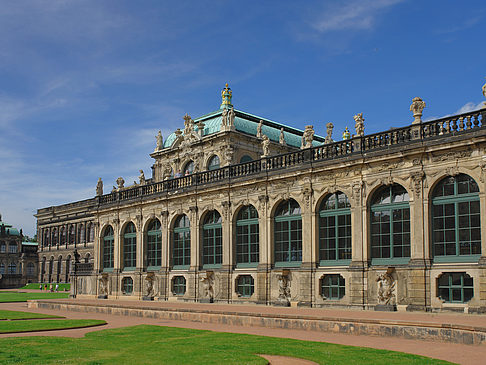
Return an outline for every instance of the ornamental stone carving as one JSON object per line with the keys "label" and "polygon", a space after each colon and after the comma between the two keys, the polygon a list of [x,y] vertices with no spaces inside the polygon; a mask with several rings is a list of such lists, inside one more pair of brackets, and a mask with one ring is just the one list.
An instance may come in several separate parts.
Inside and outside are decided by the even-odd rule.
{"label": "ornamental stone carving", "polygon": [[119,177],[116,181],[118,188],[119,189],[123,189],[124,187],[125,180],[121,177]]}
{"label": "ornamental stone carving", "polygon": [[200,280],[202,284],[203,292],[203,296],[208,299],[209,299],[210,302],[213,302],[214,296],[214,273],[211,271],[206,271],[206,273],[202,276]]}
{"label": "ornamental stone carving", "polygon": [[145,298],[153,298],[154,294],[154,287],[155,277],[154,273],[148,273],[145,278],[145,288],[144,293]]}
{"label": "ornamental stone carving", "polygon": [[280,131],[279,139],[279,143],[284,146],[286,146],[287,145],[285,139],[284,132],[284,128],[282,127]]}
{"label": "ornamental stone carving", "polygon": [[352,196],[351,196],[356,206],[360,206],[361,205],[361,201],[362,191],[363,182],[359,181],[361,182],[357,182],[353,183],[352,188]]}
{"label": "ornamental stone carving", "polygon": [[363,113],[360,113],[353,116],[353,117],[355,121],[356,136],[364,136],[364,122]]}
{"label": "ornamental stone carving", "polygon": [[479,165],[480,169],[480,181],[484,183],[486,179],[485,180],[486,170],[486,155],[482,160]]}
{"label": "ornamental stone carving", "polygon": [[325,144],[331,143],[333,142],[332,137],[333,129],[334,127],[333,123],[330,122],[326,124],[326,134],[327,134],[325,138]]}
{"label": "ornamental stone carving", "polygon": [[139,179],[139,184],[141,185],[145,185],[146,183],[146,181],[144,173],[142,169],[140,169],[139,172],[140,172]]}
{"label": "ornamental stone carving", "polygon": [[311,187],[310,186],[306,186],[301,188],[301,193],[303,197],[304,202],[309,209],[311,205],[311,200],[313,193],[313,191]]}
{"label": "ornamental stone carving", "polygon": [[106,297],[108,294],[108,275],[107,273],[103,273],[99,279],[99,296]]}
{"label": "ornamental stone carving", "polygon": [[[486,82],[482,87],[482,92],[484,97],[486,98]],[[486,102],[483,103],[486,105]]]}
{"label": "ornamental stone carving", "polygon": [[264,135],[263,134],[262,140],[263,138],[262,145],[263,153],[262,157],[266,157],[270,155],[270,140],[268,136]]}
{"label": "ornamental stone carving", "polygon": [[377,296],[378,304],[385,305],[396,305],[396,281],[394,277],[395,272],[394,268],[388,268],[385,274],[380,274],[376,280],[377,284]]}
{"label": "ornamental stone carving", "polygon": [[419,172],[412,173],[410,177],[411,179],[411,184],[410,188],[414,193],[417,198],[419,198],[421,193],[422,186],[422,182],[425,176],[424,172],[423,171],[419,171]]}
{"label": "ornamental stone carving", "polygon": [[101,176],[98,180],[96,188],[96,195],[99,196],[103,195],[103,183],[101,178]]}
{"label": "ornamental stone carving", "polygon": [[291,281],[290,272],[287,270],[283,270],[282,274],[277,275],[278,282],[279,288],[279,294],[278,298],[277,303],[284,306],[289,306],[290,304],[291,295],[290,291]]}
{"label": "ornamental stone carving", "polygon": [[224,201],[220,204],[222,205],[223,218],[224,216],[225,221],[229,219],[230,211],[231,213],[231,202],[229,201]]}
{"label": "ornamental stone carving", "polygon": [[421,123],[421,121],[422,113],[426,105],[426,104],[421,98],[417,97],[413,98],[412,103],[410,106],[410,111],[414,112],[413,113],[414,120],[412,124],[416,124]]}
{"label": "ornamental stone carving", "polygon": [[159,130],[157,135],[155,136],[156,140],[156,145],[155,152],[163,149],[163,138],[160,130]]}
{"label": "ornamental stone carving", "polygon": [[314,137],[314,133],[313,126],[311,125],[307,125],[305,128],[302,138],[302,142],[301,149],[313,147],[312,146],[313,139]]}
{"label": "ornamental stone carving", "polygon": [[263,122],[261,119],[259,123],[257,126],[257,130],[256,137],[260,139],[263,138],[262,130]]}

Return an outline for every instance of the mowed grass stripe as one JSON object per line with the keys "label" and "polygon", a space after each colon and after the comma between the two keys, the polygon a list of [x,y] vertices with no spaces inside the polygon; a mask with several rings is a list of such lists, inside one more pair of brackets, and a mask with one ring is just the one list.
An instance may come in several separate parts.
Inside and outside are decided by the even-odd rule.
{"label": "mowed grass stripe", "polygon": [[0,291],[0,303],[15,302],[24,302],[28,300],[41,299],[54,299],[67,298],[69,297],[69,293],[54,292],[54,293],[47,292],[31,293],[18,292],[6,291]]}
{"label": "mowed grass stripe", "polygon": [[33,320],[11,321],[4,321],[0,322],[0,333],[12,333],[29,332],[44,331],[64,329],[68,329],[79,328],[103,325],[107,323],[102,320],[78,319],[44,319],[42,320]]}
{"label": "mowed grass stripe", "polygon": [[269,362],[255,354],[279,355],[306,359],[322,364],[407,364],[429,364],[434,365],[451,363],[415,355],[376,349],[347,346],[318,342],[239,334],[147,325],[141,325],[132,327],[104,330],[87,333],[84,338],[34,337],[0,339],[0,363],[57,364],[184,364],[268,364]]}
{"label": "mowed grass stripe", "polygon": [[26,312],[18,311],[0,310],[0,320],[18,320],[35,319],[56,318],[63,318],[65,317],[52,315],[37,313]]}

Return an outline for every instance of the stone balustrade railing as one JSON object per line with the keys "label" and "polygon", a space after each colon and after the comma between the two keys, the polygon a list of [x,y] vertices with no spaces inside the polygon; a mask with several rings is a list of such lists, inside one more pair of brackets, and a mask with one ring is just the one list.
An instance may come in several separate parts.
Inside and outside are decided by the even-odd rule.
{"label": "stone balustrade railing", "polygon": [[405,127],[368,135],[355,137],[350,139],[279,155],[271,156],[249,162],[223,167],[215,170],[199,172],[183,177],[171,179],[156,183],[134,187],[104,195],[97,198],[100,205],[110,204],[165,192],[171,194],[183,191],[183,189],[240,178],[290,167],[349,156],[353,154],[362,154],[372,151],[408,143],[452,136],[486,129],[486,108],[458,115],[450,116]]}

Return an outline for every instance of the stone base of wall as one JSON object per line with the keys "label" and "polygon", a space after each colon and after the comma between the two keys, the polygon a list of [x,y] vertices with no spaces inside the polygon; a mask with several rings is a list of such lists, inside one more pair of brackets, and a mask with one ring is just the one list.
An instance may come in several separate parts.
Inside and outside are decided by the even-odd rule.
{"label": "stone base of wall", "polygon": [[486,328],[458,324],[422,323],[416,323],[408,321],[347,318],[330,318],[318,316],[286,314],[253,313],[234,310],[230,312],[197,308],[192,309],[182,308],[178,309],[164,308],[153,306],[138,306],[134,303],[119,305],[111,303],[78,303],[60,300],[40,301],[28,301],[28,308],[42,308],[52,310],[66,310],[80,312],[130,316],[174,320],[241,326],[253,326],[329,332],[336,333],[388,337],[394,337],[419,340],[448,342],[462,344],[486,344]]}

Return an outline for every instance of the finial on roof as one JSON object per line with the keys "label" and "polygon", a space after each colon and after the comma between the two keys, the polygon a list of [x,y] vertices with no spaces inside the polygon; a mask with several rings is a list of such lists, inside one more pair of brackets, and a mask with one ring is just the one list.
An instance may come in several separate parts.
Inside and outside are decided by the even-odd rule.
{"label": "finial on roof", "polygon": [[[482,92],[484,97],[486,98],[486,82],[482,87]],[[486,102],[483,103],[486,105]]]}
{"label": "finial on roof", "polygon": [[230,88],[228,87],[228,83],[226,83],[224,88],[221,93],[222,97],[222,102],[220,108],[221,109],[230,109],[233,107],[232,102],[232,92]]}

